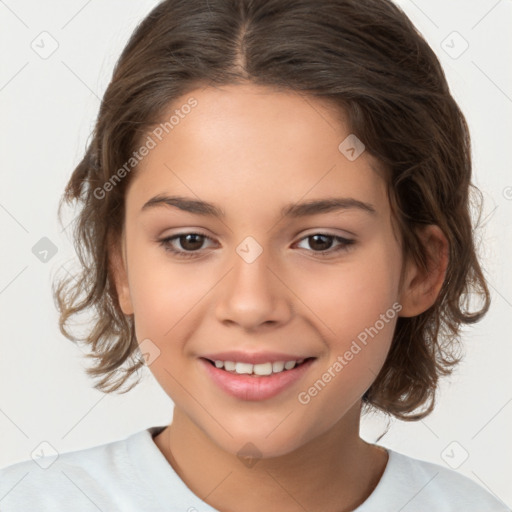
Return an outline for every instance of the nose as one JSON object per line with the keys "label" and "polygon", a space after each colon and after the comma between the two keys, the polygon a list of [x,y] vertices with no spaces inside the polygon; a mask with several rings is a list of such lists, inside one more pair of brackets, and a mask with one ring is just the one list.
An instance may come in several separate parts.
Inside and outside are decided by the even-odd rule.
{"label": "nose", "polygon": [[286,279],[280,274],[278,265],[273,264],[269,256],[269,251],[264,250],[254,261],[248,262],[237,254],[233,257],[231,269],[219,285],[219,294],[215,309],[217,319],[224,324],[235,324],[246,330],[255,330],[264,326],[281,326],[289,322],[293,315],[293,294],[290,289],[285,283]]}

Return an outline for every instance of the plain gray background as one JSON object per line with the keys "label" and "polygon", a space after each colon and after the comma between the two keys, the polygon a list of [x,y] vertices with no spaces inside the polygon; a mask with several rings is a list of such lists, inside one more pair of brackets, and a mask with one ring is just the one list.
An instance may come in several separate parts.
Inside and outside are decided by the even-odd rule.
{"label": "plain gray background", "polygon": [[[2,64],[0,68],[1,148],[0,220],[2,243],[0,274],[0,467],[29,458],[40,442],[47,441],[60,453],[118,440],[149,426],[168,424],[172,417],[172,403],[146,368],[144,382],[125,395],[104,395],[94,390],[82,371],[87,363],[80,350],[60,334],[51,292],[52,277],[61,266],[73,272],[72,235],[57,224],[57,204],[68,178],[81,157],[116,60],[133,29],[157,2],[150,0],[82,0],[24,1],[0,0],[0,41]],[[454,95],[466,115],[472,133],[475,183],[481,188],[485,199],[485,228],[479,232],[480,250],[492,293],[493,304],[487,317],[464,335],[466,358],[453,377],[442,383],[435,412],[421,422],[412,423],[393,421],[389,432],[379,443],[409,455],[453,468],[478,482],[510,505],[512,501],[512,440],[512,380],[509,368],[512,357],[509,323],[512,312],[512,281],[509,263],[512,259],[512,181],[510,149],[512,117],[512,74],[508,58],[512,44],[512,2],[508,0],[402,0],[398,1],[439,56]],[[373,442],[386,423],[379,417],[363,420],[362,436]],[[44,263],[34,253],[46,236],[58,251]]]}

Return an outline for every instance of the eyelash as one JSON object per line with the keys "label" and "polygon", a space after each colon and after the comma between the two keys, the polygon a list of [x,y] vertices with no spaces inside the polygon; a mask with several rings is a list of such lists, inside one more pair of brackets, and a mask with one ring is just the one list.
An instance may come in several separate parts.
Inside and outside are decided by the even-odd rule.
{"label": "eyelash", "polygon": [[[171,246],[171,242],[175,240],[179,239],[188,235],[197,235],[205,239],[212,240],[211,238],[203,234],[195,232],[187,232],[185,233],[181,233],[159,240],[158,241],[165,251],[171,253],[177,257],[184,259],[198,257],[199,253],[199,250],[195,251],[187,251],[177,250]],[[323,251],[310,251],[322,257],[330,256],[333,253],[337,253],[343,251],[347,251],[349,247],[355,243],[355,240],[325,233],[318,232],[306,236],[299,240],[299,242],[318,235],[332,239],[341,243],[334,249],[330,248]]]}

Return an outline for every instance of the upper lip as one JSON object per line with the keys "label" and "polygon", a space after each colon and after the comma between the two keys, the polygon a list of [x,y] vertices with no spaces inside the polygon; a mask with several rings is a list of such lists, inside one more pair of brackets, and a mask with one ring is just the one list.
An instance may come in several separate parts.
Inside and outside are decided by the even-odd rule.
{"label": "upper lip", "polygon": [[274,352],[253,352],[253,353],[237,351],[226,351],[213,354],[207,354],[200,357],[214,361],[218,360],[223,361],[227,361],[240,362],[252,364],[259,364],[268,362],[287,361],[297,361],[309,358],[314,356],[289,354]]}

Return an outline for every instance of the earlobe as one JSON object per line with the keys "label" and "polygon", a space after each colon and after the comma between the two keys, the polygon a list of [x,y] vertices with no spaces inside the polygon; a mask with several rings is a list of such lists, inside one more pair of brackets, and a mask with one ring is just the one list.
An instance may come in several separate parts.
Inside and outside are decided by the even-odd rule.
{"label": "earlobe", "polygon": [[415,260],[407,262],[407,269],[402,288],[401,299],[402,309],[399,316],[406,317],[414,317],[424,312],[435,303],[445,279],[449,256],[449,245],[445,235],[437,225],[428,225],[421,229],[419,235],[426,258],[428,269],[421,268]]}
{"label": "earlobe", "polygon": [[132,305],[128,279],[125,252],[124,237],[121,236],[120,243],[113,242],[109,244],[109,270],[114,282],[120,307],[122,311],[125,315],[133,315],[133,305]]}

